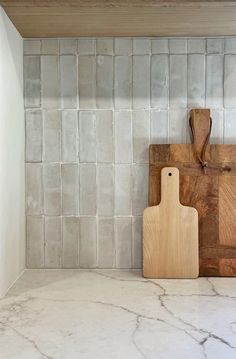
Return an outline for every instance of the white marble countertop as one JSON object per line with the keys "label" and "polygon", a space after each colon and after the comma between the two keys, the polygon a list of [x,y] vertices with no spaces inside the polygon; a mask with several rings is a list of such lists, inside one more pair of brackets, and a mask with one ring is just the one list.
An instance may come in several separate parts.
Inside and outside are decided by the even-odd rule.
{"label": "white marble countertop", "polygon": [[236,359],[236,278],[201,278],[194,280],[147,280],[141,277],[140,272],[97,270],[27,270],[10,291],[6,297],[0,301],[0,359],[39,359],[43,358],[54,359],[142,359],[183,359],[187,358]]}

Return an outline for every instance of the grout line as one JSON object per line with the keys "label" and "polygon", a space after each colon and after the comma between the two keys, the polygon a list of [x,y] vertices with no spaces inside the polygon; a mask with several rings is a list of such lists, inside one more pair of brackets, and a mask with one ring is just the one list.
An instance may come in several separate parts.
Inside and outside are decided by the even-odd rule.
{"label": "grout line", "polygon": [[[171,142],[170,141],[170,86],[171,82],[170,65],[170,56],[168,52],[168,94],[167,109],[167,143]],[[169,52],[169,40],[168,42],[168,50]]]}
{"label": "grout line", "polygon": [[[207,58],[205,54],[204,56],[204,106],[206,109],[207,89]],[[205,42],[205,46],[206,48],[206,44]]]}
{"label": "grout line", "polygon": [[[130,189],[131,205],[131,218],[133,214],[133,203],[132,199],[133,195],[132,191],[133,189],[133,182],[134,162],[134,136],[133,127],[134,115],[134,111],[132,111],[130,115],[131,117],[131,156],[132,160],[131,171]],[[132,222],[132,218],[131,220],[131,240],[130,238],[131,244],[131,268],[133,265],[133,259],[134,261],[133,255],[134,257],[133,250],[133,235]]]}
{"label": "grout line", "polygon": [[[60,211],[62,215],[63,213],[63,205],[64,207],[63,200],[63,186],[62,169],[62,165],[61,163],[59,168],[60,178],[60,196],[61,206],[61,210]],[[62,222],[60,219],[60,226],[61,244],[61,252],[60,263],[63,268],[63,256],[64,250],[63,235]]]}
{"label": "grout line", "polygon": [[115,233],[115,219],[116,199],[116,194],[115,196],[116,190],[116,175],[115,156],[115,113],[113,110],[111,114],[112,116],[112,149],[113,169],[113,214],[112,219],[113,217],[112,226],[113,235],[112,238],[113,254],[112,267],[115,268],[116,266],[116,252]]}
{"label": "grout line", "polygon": [[[45,147],[44,144],[44,137],[45,127],[44,118],[45,114],[43,109],[41,110],[42,120],[42,163],[41,167],[42,185],[42,206],[43,224],[43,231],[44,247],[43,256],[44,254],[43,263],[44,268],[46,264],[46,259],[45,261],[46,255],[46,245],[45,226],[45,219],[44,215],[45,201],[44,191],[45,187],[44,182],[44,168],[43,164]],[[41,87],[42,89],[42,86]]]}
{"label": "grout line", "polygon": [[[98,117],[96,112],[95,111],[94,130],[95,134],[95,138],[96,148],[95,147],[96,155],[95,153],[96,161],[95,167],[96,189],[96,232],[96,266],[94,267],[98,268],[99,258],[99,227],[98,229],[99,223],[98,219],[99,201],[99,171],[97,159],[98,157],[97,138],[97,129]],[[97,61],[96,63],[96,69],[97,69]],[[94,71],[98,72],[97,71],[97,70]]]}
{"label": "grout line", "polygon": [[116,93],[115,89],[116,79],[116,69],[115,65],[116,61],[115,44],[115,38],[112,38],[113,43],[113,54],[112,58],[113,66],[113,85],[112,94],[113,98],[112,119],[112,142],[113,160],[112,165],[113,185],[113,189],[112,193],[113,197],[113,215],[112,228],[113,234],[112,239],[113,253],[112,268],[116,267],[116,255],[117,251],[115,239],[115,222],[114,218],[115,212],[115,185],[116,187],[115,164],[114,160],[115,152],[115,146],[114,125],[114,109],[117,107],[116,102]]}
{"label": "grout line", "polygon": [[[80,180],[80,114],[79,110],[77,110],[76,121],[77,137],[76,142],[76,153],[78,168],[78,193],[77,197],[78,203],[78,209],[77,207],[78,213],[77,211],[79,219],[80,217],[80,210],[81,205],[80,200],[81,197],[80,196],[81,187]],[[81,234],[80,229],[81,231],[80,222],[80,218],[79,220],[78,238],[77,247],[77,267],[79,267],[80,263],[80,240]],[[78,90],[79,91],[79,85],[78,87],[79,82],[77,80],[77,84]],[[77,42],[77,54],[78,52],[78,40]],[[79,102],[78,103],[77,101],[77,106],[79,106]],[[78,65],[78,61],[77,59],[77,63]],[[78,96],[79,96],[79,92],[78,92]],[[78,99],[78,101],[79,101],[79,97]],[[77,57],[78,59],[78,54]]]}
{"label": "grout line", "polygon": [[[59,135],[60,139],[58,140],[60,141],[59,146],[59,153],[60,163],[59,167],[60,185],[60,212],[62,215],[63,211],[63,205],[64,207],[63,200],[63,188],[62,167],[62,117],[62,112],[60,111],[58,115],[59,116],[60,126]],[[64,106],[64,100],[62,94],[62,85],[61,66],[62,68],[61,60],[61,56],[57,54],[57,59],[58,59],[57,63],[57,67],[59,88],[59,93],[58,91],[59,97],[60,97],[58,102],[60,103],[62,109]],[[59,223],[60,227],[61,253],[60,255],[59,262],[60,267],[63,267],[64,263],[63,262],[64,245],[63,240],[63,234],[62,221],[61,217]],[[58,44],[59,52],[60,54],[60,43],[58,40]]]}
{"label": "grout line", "polygon": [[[187,54],[186,57],[186,107],[187,109],[188,108],[189,102],[189,54]],[[185,119],[186,124],[185,135],[185,145],[188,141],[188,110],[186,109]]]}

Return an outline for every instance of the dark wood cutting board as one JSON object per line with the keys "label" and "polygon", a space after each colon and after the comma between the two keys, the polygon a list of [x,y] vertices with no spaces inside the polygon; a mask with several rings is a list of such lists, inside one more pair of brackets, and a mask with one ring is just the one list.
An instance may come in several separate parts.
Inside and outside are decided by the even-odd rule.
{"label": "dark wood cutting board", "polygon": [[[207,145],[205,155],[209,166],[205,174],[196,155],[194,146],[190,144],[168,144],[164,145],[150,145],[149,152],[149,159],[150,163],[149,174],[149,206],[159,205],[161,198],[161,169],[165,167],[177,167],[180,172],[180,203],[186,206],[197,208],[199,218],[199,272],[200,276],[236,276],[236,145]],[[228,170],[221,170],[225,168]]]}

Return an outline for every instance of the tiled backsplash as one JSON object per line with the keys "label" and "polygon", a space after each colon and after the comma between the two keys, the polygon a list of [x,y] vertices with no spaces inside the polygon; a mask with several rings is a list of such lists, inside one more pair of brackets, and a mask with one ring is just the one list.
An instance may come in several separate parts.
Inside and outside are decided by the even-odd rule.
{"label": "tiled backsplash", "polygon": [[24,63],[26,126],[26,191],[27,213],[27,266],[36,268],[45,267],[53,268],[64,267],[141,268],[141,214],[147,204],[148,176],[148,143],[174,143],[189,142],[188,119],[188,109],[207,106],[212,109],[213,124],[212,143],[236,143],[236,38],[200,39],[143,39],[114,38],[82,39],[28,40],[24,42]]}

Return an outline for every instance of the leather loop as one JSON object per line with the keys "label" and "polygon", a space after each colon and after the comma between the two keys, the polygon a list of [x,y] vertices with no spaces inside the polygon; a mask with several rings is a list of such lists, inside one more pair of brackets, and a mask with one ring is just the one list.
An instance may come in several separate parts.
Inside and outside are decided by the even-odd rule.
{"label": "leather loop", "polygon": [[201,165],[203,170],[206,175],[208,168],[217,169],[221,172],[231,172],[231,167],[226,164],[215,164],[211,163],[210,166],[206,159],[206,150],[209,143],[210,136],[212,128],[212,119],[210,116],[210,111],[206,109],[195,109],[190,111],[191,113],[189,121],[190,127],[192,133],[193,141],[193,147],[196,157]]}

